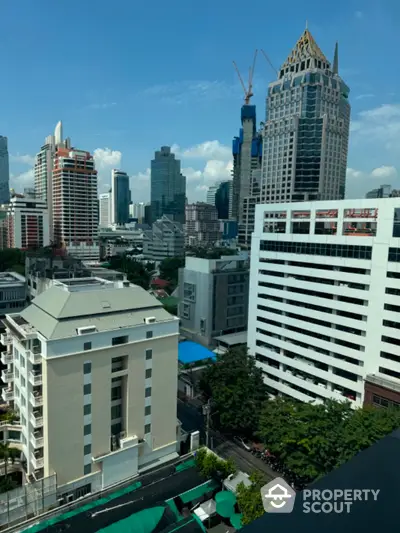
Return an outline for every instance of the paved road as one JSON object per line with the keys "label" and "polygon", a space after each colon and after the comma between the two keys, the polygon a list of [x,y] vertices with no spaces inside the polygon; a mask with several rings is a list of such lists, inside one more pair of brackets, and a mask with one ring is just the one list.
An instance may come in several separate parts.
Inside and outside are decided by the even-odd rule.
{"label": "paved road", "polygon": [[[268,481],[281,475],[274,471],[264,462],[239,446],[213,430],[210,431],[209,447],[225,459],[232,457],[240,470],[250,474],[256,470],[262,472]],[[197,409],[186,403],[178,400],[178,417],[182,424],[183,429],[187,431],[191,431],[200,430],[201,442],[205,444],[205,418]]]}

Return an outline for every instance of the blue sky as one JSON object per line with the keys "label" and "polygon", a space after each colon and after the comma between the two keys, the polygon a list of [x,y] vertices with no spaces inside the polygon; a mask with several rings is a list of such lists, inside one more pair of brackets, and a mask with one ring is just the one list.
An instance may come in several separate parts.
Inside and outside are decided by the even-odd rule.
{"label": "blue sky", "polygon": [[[164,144],[174,145],[188,179],[188,200],[204,199],[206,186],[229,176],[231,140],[240,127],[241,88],[232,65],[234,59],[244,74],[250,64],[255,48],[263,48],[277,67],[282,63],[303,31],[307,18],[309,29],[326,55],[331,59],[336,39],[339,43],[341,74],[351,88],[352,126],[348,167],[348,197],[359,196],[382,183],[390,183],[400,188],[400,92],[399,88],[400,4],[397,0],[338,0],[332,2],[287,0],[283,2],[225,0],[132,2],[127,0],[70,0],[66,3],[46,0],[2,0],[0,23],[2,54],[2,81],[0,85],[0,134],[8,136],[13,185],[19,190],[31,183],[33,157],[59,120],[63,121],[65,135],[70,136],[75,147],[95,152],[100,178],[99,192],[106,190],[111,168],[119,167],[130,173],[134,201],[146,201],[149,196],[148,167],[154,151]],[[261,54],[256,66],[254,99],[260,121],[264,119],[266,87],[275,75]]]}

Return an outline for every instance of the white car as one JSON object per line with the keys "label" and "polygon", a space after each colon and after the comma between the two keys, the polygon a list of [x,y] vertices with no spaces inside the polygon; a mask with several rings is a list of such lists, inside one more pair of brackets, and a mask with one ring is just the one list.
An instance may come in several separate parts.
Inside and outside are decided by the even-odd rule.
{"label": "white car", "polygon": [[247,451],[251,452],[251,446],[249,442],[242,438],[238,436],[234,436],[233,440],[243,448]]}

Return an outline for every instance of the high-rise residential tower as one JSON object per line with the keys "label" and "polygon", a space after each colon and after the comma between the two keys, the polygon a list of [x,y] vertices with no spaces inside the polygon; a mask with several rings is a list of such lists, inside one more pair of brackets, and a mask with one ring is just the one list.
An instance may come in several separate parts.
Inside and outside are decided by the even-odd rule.
{"label": "high-rise residential tower", "polygon": [[181,172],[181,162],[175,158],[169,146],[163,146],[160,150],[155,152],[155,156],[151,163],[151,216],[153,222],[165,215],[174,220],[183,224],[185,220],[186,179]]}
{"label": "high-rise residential tower", "polygon": [[24,194],[16,194],[11,198],[6,221],[7,233],[7,248],[17,248],[25,250],[30,250],[44,247],[50,245],[49,236],[49,220],[46,202],[40,198],[36,198],[34,190],[25,189]]}
{"label": "high-rise residential tower", "polygon": [[56,127],[53,135],[46,137],[45,142],[36,156],[34,170],[35,193],[37,198],[44,200],[47,205],[50,229],[50,240],[53,241],[53,169],[55,153],[58,145],[66,148],[70,148],[70,139],[63,140],[63,132],[61,120],[59,121]]}
{"label": "high-rise residential tower", "polygon": [[129,178],[128,174],[120,170],[114,169],[112,170],[111,189],[111,219],[113,224],[123,225],[129,222],[129,211],[130,197]]}
{"label": "high-rise residential tower", "polygon": [[239,243],[249,247],[251,239],[251,232],[253,227],[249,221],[249,205],[253,206],[252,213],[252,220],[254,226],[254,207],[255,201],[250,201],[250,198],[254,198],[259,196],[259,178],[261,166],[262,152],[262,134],[257,130],[256,117],[256,106],[246,104],[242,106],[241,113],[242,128],[240,129],[239,136],[234,138],[232,147],[233,155],[233,181],[232,208],[231,213],[233,218],[238,221],[239,227]]}
{"label": "high-rise residential tower", "polygon": [[266,119],[264,126],[261,198],[262,203],[270,203],[343,199],[345,194],[345,186],[350,118],[349,89],[340,77],[338,71],[338,48],[336,44],[332,66],[319,47],[307,28],[279,71],[278,79],[270,84],[268,89]]}
{"label": "high-rise residential tower", "polygon": [[8,142],[7,137],[0,136],[0,204],[4,204],[9,202],[10,198],[9,183],[9,165]]}
{"label": "high-rise residential tower", "polygon": [[70,255],[85,260],[99,260],[98,228],[98,205],[97,182],[97,172],[95,168],[93,156],[88,152],[72,148],[66,148],[59,146],[55,155],[53,173],[53,208],[54,240],[56,244],[66,249]]}

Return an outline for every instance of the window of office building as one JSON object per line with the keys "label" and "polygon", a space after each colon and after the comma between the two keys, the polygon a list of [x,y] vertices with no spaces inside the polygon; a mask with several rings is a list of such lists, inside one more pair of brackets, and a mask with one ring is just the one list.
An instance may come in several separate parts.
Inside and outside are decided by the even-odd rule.
{"label": "window of office building", "polygon": [[84,345],[84,351],[91,350],[92,346],[92,343],[90,342],[85,342]]}
{"label": "window of office building", "polygon": [[91,384],[85,384],[83,388],[84,394],[84,395],[88,395],[91,394]]}
{"label": "window of office building", "polygon": [[124,344],[129,342],[129,337],[127,336],[118,336],[120,337],[116,337],[112,338],[112,346],[115,346]]}
{"label": "window of office building", "polygon": [[357,259],[370,260],[372,256],[372,247],[370,246],[349,245],[339,244],[340,245],[332,244],[318,243],[298,242],[270,241],[262,240],[260,243],[260,251],[265,251],[282,253],[299,254],[336,257],[351,258]]}
{"label": "window of office building", "polygon": [[152,369],[146,369],[145,374],[145,378],[147,379],[152,377]]}
{"label": "window of office building", "polygon": [[84,372],[84,374],[90,374],[91,372],[91,366],[92,368],[91,362],[85,362],[83,366]]}
{"label": "window of office building", "polygon": [[120,405],[116,405],[111,407],[111,418],[112,420],[121,418],[122,416],[122,406]]}
{"label": "window of office building", "polygon": [[88,425],[84,425],[84,436],[86,436],[91,434],[91,424],[86,424]]}
{"label": "window of office building", "polygon": [[88,415],[91,414],[91,404],[88,404],[84,405],[84,415]]}
{"label": "window of office building", "polygon": [[151,387],[147,387],[145,390],[145,396],[146,398],[151,397],[151,391],[152,393]]}
{"label": "window of office building", "polygon": [[153,331],[147,331],[146,334],[146,338],[149,339],[153,337]]}
{"label": "window of office building", "polygon": [[91,444],[88,444],[84,446],[84,455],[86,456],[91,454],[92,447]]}
{"label": "window of office building", "polygon": [[151,415],[151,406],[146,406],[145,409],[145,416],[147,416]]}
{"label": "window of office building", "polygon": [[89,462],[89,464],[84,465],[84,475],[87,475],[91,473],[92,471],[92,466]]}
{"label": "window of office building", "polygon": [[184,300],[187,300],[191,302],[195,302],[196,300],[196,285],[191,283],[185,282],[184,283]]}
{"label": "window of office building", "polygon": [[146,360],[151,360],[152,358],[152,349],[147,349],[146,352]]}
{"label": "window of office building", "polygon": [[151,432],[151,424],[146,424],[145,426],[144,433],[146,434],[150,434]]}

